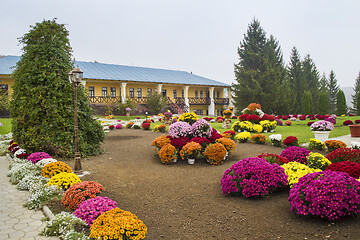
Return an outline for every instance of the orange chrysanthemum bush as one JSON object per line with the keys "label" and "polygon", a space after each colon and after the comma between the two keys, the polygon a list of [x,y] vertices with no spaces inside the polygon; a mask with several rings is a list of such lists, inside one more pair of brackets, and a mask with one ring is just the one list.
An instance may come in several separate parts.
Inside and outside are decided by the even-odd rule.
{"label": "orange chrysanthemum bush", "polygon": [[44,166],[41,172],[41,175],[44,177],[50,178],[55,175],[64,172],[71,173],[73,172],[70,166],[69,167],[66,163],[59,161],[55,162],[53,162],[48,164]]}
{"label": "orange chrysanthemum bush", "polygon": [[210,164],[215,165],[219,165],[223,164],[227,151],[223,144],[219,143],[213,143],[215,144],[211,144],[205,149],[204,153],[205,157],[209,162]]}
{"label": "orange chrysanthemum bush", "polygon": [[252,139],[253,143],[258,144],[264,144],[265,142],[266,136],[261,134],[254,134],[251,138],[251,141]]}
{"label": "orange chrysanthemum bush", "polygon": [[63,188],[61,189],[66,190],[70,187],[76,183],[77,183],[81,182],[80,178],[75,174],[74,173],[62,172],[51,177],[48,183],[46,184],[51,185],[55,185],[59,187],[57,188]]}
{"label": "orange chrysanthemum bush", "polygon": [[229,154],[229,156],[232,151],[236,150],[236,145],[234,141],[229,138],[223,138],[225,137],[217,139],[216,138],[216,142],[223,144],[227,151],[228,151]]}
{"label": "orange chrysanthemum bush", "polygon": [[147,232],[147,228],[145,224],[134,214],[130,212],[122,210],[118,208],[114,208],[111,210],[103,213],[95,220],[90,228],[90,233],[89,237],[96,239],[116,239],[133,240],[137,240],[144,239]]}
{"label": "orange chrysanthemum bush", "polygon": [[328,150],[328,152],[330,152],[334,151],[339,148],[346,148],[347,145],[343,142],[338,140],[328,140],[324,142],[324,143]]}
{"label": "orange chrysanthemum bush", "polygon": [[199,143],[195,142],[189,142],[181,149],[180,154],[180,155],[183,160],[191,158],[192,159],[199,158],[201,157],[201,153],[202,147]]}
{"label": "orange chrysanthemum bush", "polygon": [[169,138],[165,135],[164,134],[158,137],[153,140],[151,145],[156,147],[159,151],[164,145],[168,144],[172,143],[171,142],[170,138]]}
{"label": "orange chrysanthemum bush", "polygon": [[68,209],[74,210],[78,208],[79,204],[88,199],[94,198],[100,195],[100,194],[104,189],[102,185],[96,182],[90,181],[85,181],[83,182],[74,184],[64,192],[61,203]]}
{"label": "orange chrysanthemum bush", "polygon": [[174,146],[170,144],[166,144],[160,149],[159,154],[160,159],[163,164],[172,164],[174,159],[177,159],[177,150]]}

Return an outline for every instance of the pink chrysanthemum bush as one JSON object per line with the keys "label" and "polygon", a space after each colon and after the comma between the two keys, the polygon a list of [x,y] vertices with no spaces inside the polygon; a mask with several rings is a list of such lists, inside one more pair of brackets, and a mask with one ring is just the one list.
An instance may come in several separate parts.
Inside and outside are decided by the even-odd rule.
{"label": "pink chrysanthemum bush", "polygon": [[37,152],[30,154],[27,159],[29,160],[27,161],[30,161],[35,164],[39,161],[46,158],[53,158],[50,155],[44,152]]}
{"label": "pink chrysanthemum bush", "polygon": [[98,196],[96,197],[82,202],[74,212],[74,215],[79,218],[83,220],[90,226],[91,226],[94,220],[104,212],[105,212],[117,207],[117,203],[107,197],[104,197]]}
{"label": "pink chrysanthemum bush", "polygon": [[337,220],[342,218],[342,217],[354,215],[360,213],[360,182],[346,173],[331,171],[320,172],[310,173],[300,178],[290,191],[290,195],[288,200],[291,205],[291,211],[295,211],[300,215],[321,216],[319,217],[331,220]]}
{"label": "pink chrysanthemum bush", "polygon": [[307,162],[307,157],[310,153],[311,151],[304,148],[299,147],[295,146],[291,146],[282,151],[280,156],[283,157],[287,158],[289,161],[290,162],[294,162],[294,161],[304,164],[308,163]]}
{"label": "pink chrysanthemum bush", "polygon": [[239,161],[226,170],[221,180],[221,183],[223,194],[228,195],[240,195],[248,198],[251,197],[259,197],[268,195],[276,190],[283,188],[287,185],[287,176],[285,173],[283,168],[276,164],[270,164],[264,159],[256,157],[246,158]]}

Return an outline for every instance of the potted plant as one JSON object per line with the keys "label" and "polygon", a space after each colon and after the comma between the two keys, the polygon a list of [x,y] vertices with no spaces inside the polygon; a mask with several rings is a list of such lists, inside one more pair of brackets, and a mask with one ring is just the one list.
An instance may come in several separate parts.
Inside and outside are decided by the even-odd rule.
{"label": "potted plant", "polygon": [[131,108],[127,107],[128,108],[125,108],[127,118],[128,117],[130,117]]}
{"label": "potted plant", "polygon": [[328,121],[321,120],[316,122],[311,125],[310,126],[311,132],[312,130],[315,136],[315,139],[317,139],[323,142],[324,142],[328,139],[330,131],[334,129],[334,124]]}
{"label": "potted plant", "polygon": [[182,149],[180,152],[180,155],[183,160],[187,159],[189,164],[194,164],[196,158],[199,158],[202,147],[199,143],[195,142],[188,142]]}
{"label": "potted plant", "polygon": [[348,125],[350,130],[351,136],[352,137],[360,137],[360,125],[356,124],[352,124]]}

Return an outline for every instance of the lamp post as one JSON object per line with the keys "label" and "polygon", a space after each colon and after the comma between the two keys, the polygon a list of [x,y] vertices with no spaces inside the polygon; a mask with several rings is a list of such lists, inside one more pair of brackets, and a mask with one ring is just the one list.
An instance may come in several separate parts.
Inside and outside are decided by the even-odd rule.
{"label": "lamp post", "polygon": [[80,157],[79,148],[78,126],[77,106],[77,89],[83,77],[83,73],[78,66],[77,68],[69,72],[69,80],[72,85],[73,85],[74,93],[74,120],[75,140],[75,167],[74,172],[77,173],[82,173],[82,169]]}

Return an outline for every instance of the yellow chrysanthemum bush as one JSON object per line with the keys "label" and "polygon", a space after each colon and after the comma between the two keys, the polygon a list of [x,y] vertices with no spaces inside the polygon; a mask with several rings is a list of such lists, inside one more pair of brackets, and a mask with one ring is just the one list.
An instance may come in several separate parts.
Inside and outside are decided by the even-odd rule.
{"label": "yellow chrysanthemum bush", "polygon": [[53,176],[62,172],[72,173],[73,172],[70,166],[69,167],[66,163],[59,161],[55,162],[53,162],[48,164],[44,166],[41,172],[41,175],[45,177],[50,178]]}
{"label": "yellow chrysanthemum bush", "polygon": [[171,142],[170,137],[169,139],[166,135],[162,135],[158,137],[153,140],[151,145],[156,147],[158,151],[159,150],[165,145],[168,144],[172,143]]}
{"label": "yellow chrysanthemum bush", "polygon": [[178,155],[177,149],[172,145],[170,144],[166,144],[160,149],[159,154],[160,159],[163,164],[172,164],[173,162],[173,160],[177,159]]}
{"label": "yellow chrysanthemum bush", "polygon": [[197,115],[194,113],[183,113],[178,119],[178,121],[181,121],[189,123],[190,125],[197,121],[198,119]]}
{"label": "yellow chrysanthemum bush", "polygon": [[331,163],[326,157],[319,153],[317,153],[311,152],[307,157],[307,163],[308,167],[315,169],[321,169],[323,172]]}
{"label": "yellow chrysanthemum bush", "polygon": [[246,143],[251,136],[250,132],[240,132],[242,133],[238,133],[235,137],[235,140],[240,143]]}
{"label": "yellow chrysanthemum bush", "polygon": [[282,165],[280,166],[283,167],[285,171],[285,173],[288,177],[288,185],[289,185],[291,189],[293,185],[298,182],[299,178],[306,175],[306,174],[316,172],[321,172],[321,169],[314,169],[307,166],[298,162],[290,162]]}
{"label": "yellow chrysanthemum bush", "polygon": [[219,165],[223,164],[227,151],[223,144],[219,143],[213,143],[215,144],[211,144],[205,149],[204,153],[205,157],[210,164],[215,165]]}
{"label": "yellow chrysanthemum bush", "polygon": [[81,181],[79,177],[75,174],[74,173],[62,172],[51,177],[47,184],[50,185],[55,185],[59,187],[57,188],[63,188],[61,189],[66,190],[70,187],[76,183],[80,183]]}
{"label": "yellow chrysanthemum bush", "polygon": [[220,139],[216,139],[216,143],[220,143],[223,144],[229,155],[230,155],[231,152],[236,150],[236,145],[234,141],[228,138],[218,138]]}
{"label": "yellow chrysanthemum bush", "polygon": [[201,153],[202,147],[199,143],[195,142],[189,142],[181,149],[180,154],[180,155],[183,160],[191,158],[192,159],[201,158],[202,154]]}
{"label": "yellow chrysanthemum bush", "polygon": [[311,138],[308,146],[308,149],[313,150],[322,150],[324,147],[324,143],[321,141],[317,139],[313,138]]}
{"label": "yellow chrysanthemum bush", "polygon": [[253,127],[253,132],[257,133],[261,133],[263,131],[263,127],[259,124],[255,124]]}
{"label": "yellow chrysanthemum bush", "polygon": [[92,225],[90,228],[90,233],[89,237],[96,239],[116,239],[133,240],[137,240],[144,239],[147,232],[147,228],[145,224],[134,214],[130,212],[122,210],[119,208],[113,208],[112,210],[102,213],[98,218],[94,220]]}

